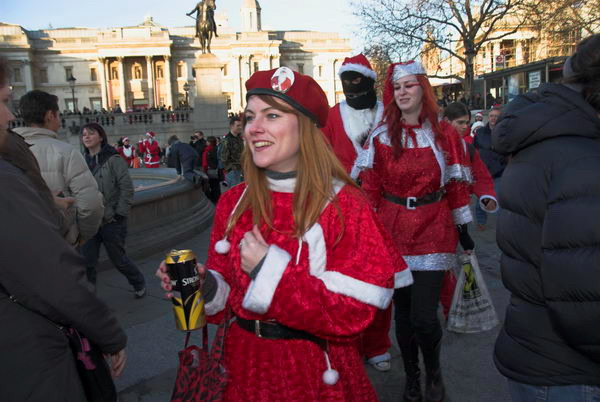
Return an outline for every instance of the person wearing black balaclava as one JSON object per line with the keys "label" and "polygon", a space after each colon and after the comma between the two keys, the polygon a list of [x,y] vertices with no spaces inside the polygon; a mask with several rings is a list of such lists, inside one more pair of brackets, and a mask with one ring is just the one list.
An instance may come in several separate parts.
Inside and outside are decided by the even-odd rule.
{"label": "person wearing black balaclava", "polygon": [[[345,100],[335,105],[329,112],[327,123],[323,130],[331,145],[334,152],[349,174],[352,170],[358,152],[363,146],[368,136],[381,120],[383,113],[383,105],[377,98],[375,87],[376,74],[367,59],[362,53],[345,59],[338,73],[341,79]],[[391,345],[389,334],[391,323],[391,307],[385,310],[378,310],[373,322],[362,335],[359,340],[359,351],[366,359],[369,364],[378,371],[387,371],[391,368],[389,349]]]}

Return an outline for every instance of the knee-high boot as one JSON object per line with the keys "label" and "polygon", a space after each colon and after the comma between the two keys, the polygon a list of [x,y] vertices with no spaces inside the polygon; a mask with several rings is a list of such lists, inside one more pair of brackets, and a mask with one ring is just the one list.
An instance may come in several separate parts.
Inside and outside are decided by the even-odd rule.
{"label": "knee-high boot", "polygon": [[420,345],[426,369],[426,381],[425,402],[440,402],[444,400],[445,394],[445,388],[442,377],[440,363],[440,357],[441,339],[434,345]]}
{"label": "knee-high boot", "polygon": [[403,401],[408,402],[422,402],[421,373],[419,367],[418,345],[414,334],[410,339],[399,342],[406,375],[406,383],[403,395]]}

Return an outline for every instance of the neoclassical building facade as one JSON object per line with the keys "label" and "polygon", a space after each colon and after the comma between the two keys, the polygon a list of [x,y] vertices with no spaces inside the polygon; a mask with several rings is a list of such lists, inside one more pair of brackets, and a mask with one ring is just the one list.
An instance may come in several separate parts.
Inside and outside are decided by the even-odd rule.
{"label": "neoclassical building facade", "polygon": [[[148,16],[141,25],[106,29],[86,28],[63,28],[29,31],[18,25],[0,23],[0,55],[10,61],[14,103],[28,90],[40,89],[58,96],[61,110],[81,110],[85,107],[92,110],[120,108],[126,110],[165,106],[174,108],[188,104],[193,105],[196,92],[193,66],[197,56],[201,53],[194,26],[168,28],[160,25]],[[245,82],[254,71],[286,66],[314,77],[325,90],[332,105],[344,96],[336,72],[343,60],[352,50],[348,40],[338,34],[309,31],[277,31],[261,29],[261,9],[257,0],[242,0],[240,9],[242,25],[239,33],[229,27],[227,15],[221,12],[215,15],[220,35],[212,40],[211,51],[222,63],[222,89],[230,112],[241,111],[245,105]]]}

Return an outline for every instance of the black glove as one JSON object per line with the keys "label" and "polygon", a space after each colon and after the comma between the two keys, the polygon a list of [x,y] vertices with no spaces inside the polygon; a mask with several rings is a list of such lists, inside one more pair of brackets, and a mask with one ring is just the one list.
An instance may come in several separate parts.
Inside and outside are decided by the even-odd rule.
{"label": "black glove", "polygon": [[456,225],[458,233],[459,233],[459,241],[464,251],[470,251],[474,249],[475,245],[473,240],[469,234],[468,231],[467,224],[463,224],[461,225]]}

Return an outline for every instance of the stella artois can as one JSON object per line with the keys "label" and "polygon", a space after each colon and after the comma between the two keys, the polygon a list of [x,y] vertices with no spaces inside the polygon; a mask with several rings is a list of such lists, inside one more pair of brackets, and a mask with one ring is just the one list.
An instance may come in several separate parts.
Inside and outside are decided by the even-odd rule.
{"label": "stella artois can", "polygon": [[190,250],[173,250],[167,254],[166,259],[167,271],[170,278],[173,291],[179,293],[179,296],[175,293],[172,298],[174,314],[177,328],[183,331],[192,331],[206,326],[206,320],[204,308],[204,302],[200,288],[200,278],[196,268],[196,255]]}

